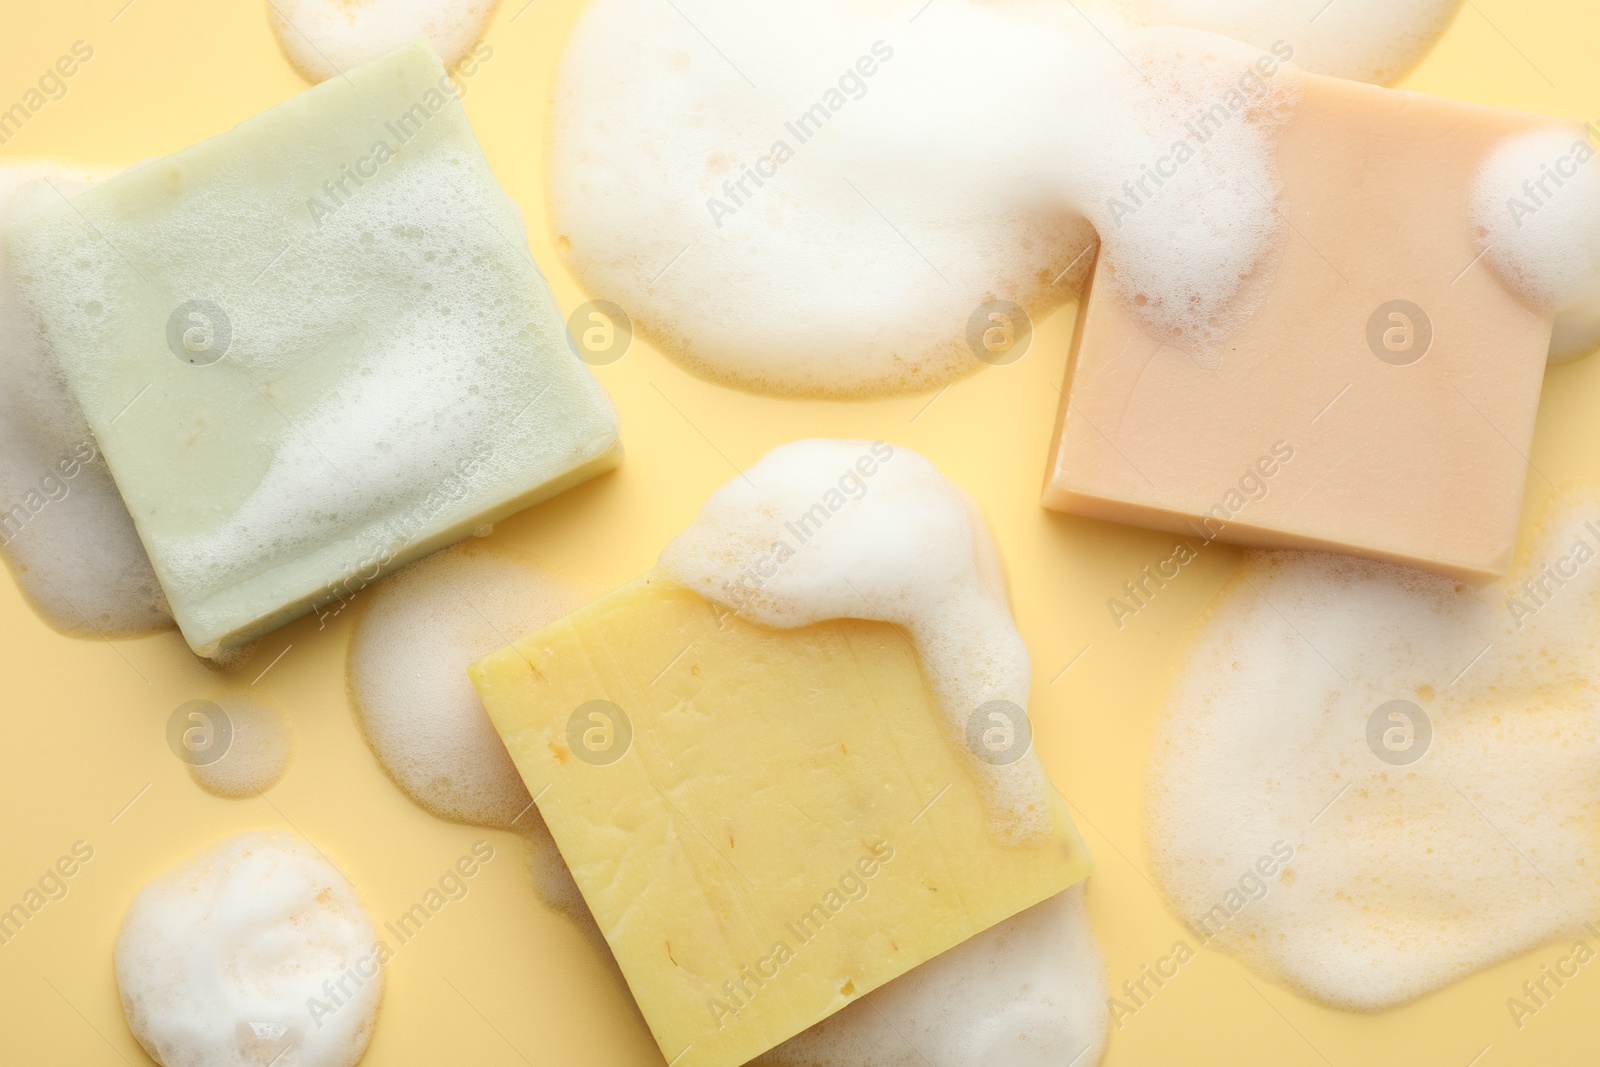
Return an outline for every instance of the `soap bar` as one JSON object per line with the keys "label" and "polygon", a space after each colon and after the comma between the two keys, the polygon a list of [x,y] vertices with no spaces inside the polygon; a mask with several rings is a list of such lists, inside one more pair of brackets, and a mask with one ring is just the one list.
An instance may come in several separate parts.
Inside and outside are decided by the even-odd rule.
{"label": "soap bar", "polygon": [[778,631],[726,615],[656,571],[472,666],[473,681],[600,926],[667,1061],[682,1067],[733,1067],[748,1061],[926,960],[1077,882],[1088,873],[1088,853],[1054,794],[1054,831],[1033,848],[1005,847],[992,839],[965,754],[954,750],[915,652],[902,631],[887,624],[844,620]]}
{"label": "soap bar", "polygon": [[528,252],[520,214],[493,177],[437,56],[422,41],[299,95],[219,136],[80,192],[36,184],[4,234],[19,290],[37,318],[106,459],[186,639],[201,656],[237,647],[319,605],[350,598],[378,576],[613,466],[621,455],[614,414],[600,387],[567,344],[564,322]]}
{"label": "soap bar", "polygon": [[1474,580],[1503,574],[1510,565],[1553,318],[1520,302],[1479,259],[1467,219],[1475,171],[1498,142],[1551,120],[1306,74],[1300,98],[1281,135],[1278,159],[1283,191],[1275,208],[1284,218],[1280,248],[1256,312],[1209,367],[1141,328],[1101,261],[1082,301],[1042,501],[1050,509],[1181,533],[1196,547],[1214,539],[1259,546],[1331,550],[1404,563]]}

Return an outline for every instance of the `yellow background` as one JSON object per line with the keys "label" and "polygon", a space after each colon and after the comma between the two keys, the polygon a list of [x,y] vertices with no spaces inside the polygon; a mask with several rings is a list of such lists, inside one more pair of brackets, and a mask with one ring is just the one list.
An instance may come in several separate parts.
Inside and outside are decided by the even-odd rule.
{"label": "yellow background", "polygon": [[[380,922],[408,909],[478,839],[492,840],[497,858],[388,966],[386,999],[366,1064],[658,1065],[662,1062],[625,991],[579,933],[535,902],[517,838],[441,822],[412,805],[385,777],[358,735],[344,694],[344,659],[352,612],[322,631],[309,619],[265,638],[248,662],[224,675],[195,661],[174,633],[113,645],[62,638],[36,619],[10,581],[0,584],[0,908],[10,906],[77,840],[91,843],[96,856],[0,955],[0,1065],[149,1063],[125,1026],[114,985],[110,950],[123,909],[143,882],[201,846],[247,827],[291,827],[315,841],[351,876]],[[1011,574],[1017,618],[1035,659],[1035,740],[1099,861],[1087,900],[1114,986],[1166,953],[1183,932],[1150,883],[1140,819],[1149,730],[1178,640],[1239,559],[1234,549],[1213,547],[1119,632],[1104,605],[1127,577],[1171,553],[1172,537],[1047,513],[1036,504],[1073,318],[1068,307],[1040,326],[1027,357],[929,396],[865,404],[776,401],[742,395],[692,378],[642,343],[597,375],[619,405],[629,457],[621,469],[498,527],[495,540],[529,549],[597,593],[642,573],[713,489],[778,443],[812,435],[880,438],[920,451],[979,499],[995,527]],[[92,43],[96,57],[0,153],[0,160],[47,156],[117,165],[173,151],[222,130],[305,87],[280,54],[257,0],[0,0],[0,107],[9,106],[78,39]],[[1585,971],[1518,1031],[1504,1002],[1561,951],[1547,947],[1486,971],[1408,1007],[1366,1017],[1314,1006],[1207,949],[1112,1036],[1106,1064],[1445,1065],[1449,1067],[1593,1063],[1600,976]],[[1578,118],[1600,118],[1600,9],[1586,0],[1469,0],[1444,41],[1406,84],[1420,91]],[[585,298],[557,260],[543,222],[542,150],[552,64],[578,0],[505,0],[488,36],[496,55],[470,82],[465,104],[497,175],[530,215],[533,251],[568,312]],[[173,708],[227,686],[245,687],[287,649],[254,688],[292,712],[300,748],[286,779],[259,800],[225,801],[199,791],[163,739]],[[1600,476],[1600,359],[1550,370],[1529,477],[1530,505],[1564,479]]]}

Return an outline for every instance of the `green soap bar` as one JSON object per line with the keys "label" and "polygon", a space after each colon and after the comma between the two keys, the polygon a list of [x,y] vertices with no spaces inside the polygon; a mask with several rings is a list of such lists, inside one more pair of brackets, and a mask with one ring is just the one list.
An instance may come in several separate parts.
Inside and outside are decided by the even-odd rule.
{"label": "green soap bar", "polygon": [[200,656],[235,648],[314,608],[349,596],[384,573],[607,469],[622,458],[615,414],[602,390],[568,343],[564,321],[527,250],[521,215],[493,177],[437,55],[422,41],[303,93],[219,136],[85,190],[33,186],[4,235],[19,291],[36,316],[98,440],[187,641]]}

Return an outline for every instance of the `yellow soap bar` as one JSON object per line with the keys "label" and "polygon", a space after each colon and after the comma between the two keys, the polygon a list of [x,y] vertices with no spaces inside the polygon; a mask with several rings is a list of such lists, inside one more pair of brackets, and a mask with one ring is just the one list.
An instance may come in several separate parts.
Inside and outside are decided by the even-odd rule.
{"label": "yellow soap bar", "polygon": [[1058,799],[1054,833],[1037,848],[1007,848],[991,837],[965,754],[953,747],[914,649],[901,631],[887,624],[842,620],[791,630],[769,629],[731,616],[655,572],[472,666],[472,678],[611,948],[668,1062],[680,1067],[732,1067],[745,1063],[913,967],[1086,877],[1090,856]]}
{"label": "yellow soap bar", "polygon": [[1480,258],[1468,220],[1474,178],[1482,162],[1503,139],[1551,125],[1550,119],[1307,74],[1279,146],[1281,249],[1259,307],[1209,366],[1143,327],[1103,261],[1083,301],[1042,499],[1048,508],[1180,533],[1195,547],[1213,541],[1358,554],[1477,580],[1504,574],[1511,561],[1553,319],[1519,301]]}

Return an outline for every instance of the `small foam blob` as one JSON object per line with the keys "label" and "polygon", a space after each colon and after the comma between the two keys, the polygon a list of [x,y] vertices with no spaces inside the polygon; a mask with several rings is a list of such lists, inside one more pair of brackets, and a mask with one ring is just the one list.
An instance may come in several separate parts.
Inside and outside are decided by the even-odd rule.
{"label": "small foam blob", "polygon": [[396,50],[420,37],[429,40],[446,65],[454,68],[483,36],[500,0],[267,0],[267,17],[288,60],[309,81],[320,82]]}
{"label": "small foam blob", "polygon": [[1307,71],[1382,85],[1394,85],[1420,63],[1441,37],[1462,5],[1460,0],[1280,0],[1099,0],[1100,5],[1116,16],[1142,25],[1186,27],[1214,32],[1267,49],[1277,42],[1285,42],[1295,50],[1297,62]]}
{"label": "small foam blob", "polygon": [[1155,878],[1195,935],[1310,997],[1344,1008],[1374,1010],[1411,1000],[1480,968],[1577,930],[1600,909],[1600,693],[1600,491],[1581,488],[1557,498],[1510,579],[1483,589],[1394,565],[1320,553],[1254,552],[1209,608],[1180,662],[1156,735],[1150,785],[1149,820]]}
{"label": "small foam blob", "polygon": [[540,814],[535,810],[518,822],[518,830],[526,840],[528,872],[536,895],[547,907],[572,923],[598,951],[601,957],[621,975],[609,945]]}
{"label": "small foam blob", "polygon": [[[909,22],[901,5],[881,0],[794,5],[770,0],[714,0],[696,5],[692,24],[672,6],[648,0],[595,0],[579,17],[558,71],[550,149],[551,211],[557,246],[590,292],[617,303],[671,356],[702,376],[762,393],[843,396],[902,393],[935,387],[984,365],[971,324],[986,305],[1007,301],[1035,322],[1074,296],[1094,261],[1095,230],[1104,242],[1114,284],[1152,327],[1197,358],[1214,357],[1260,287],[1282,235],[1276,212],[1275,134],[1294,101],[1294,76],[1276,55],[1197,31],[1132,29],[1104,38],[1070,4],[946,1]],[[1196,112],[1226,113],[1216,138],[1187,132]],[[1169,174],[1174,144],[1187,141],[1180,167]]]}
{"label": "small foam blob", "polygon": [[374,951],[378,935],[352,884],[303,839],[286,833],[256,832],[233,837],[165,872],[142,889],[128,909],[115,945],[116,979],[130,1029],[149,1055],[164,1067],[268,1067],[273,1064],[301,1067],[349,1067],[359,1061],[372,1037],[384,979]]}
{"label": "small foam blob", "polygon": [[[1101,238],[1110,283],[1121,291],[1125,307],[1145,328],[1205,367],[1218,364],[1228,335],[1245,325],[1265,294],[1283,228],[1279,213],[1271,208],[1282,189],[1275,162],[1276,133],[1291,116],[1299,94],[1292,47],[1264,53],[1211,35],[1182,30],[1154,29],[1123,36],[1118,109],[1090,109],[1076,121],[1073,140],[1062,148],[1061,169],[1077,210],[1092,222]],[[1075,144],[1096,144],[1098,153],[1072,152]]]}
{"label": "small foam blob", "polygon": [[[167,605],[126,508],[101,457],[96,442],[58,370],[49,347],[15,291],[8,258],[0,246],[0,550],[32,604],[51,625],[64,632],[81,637],[120,637],[146,634],[172,625]],[[63,190],[78,188],[107,175],[48,160],[0,164],[0,229],[25,185],[31,195],[56,195],[46,181]]]}
{"label": "small foam blob", "polygon": [[1600,346],[1600,162],[1585,129],[1563,124],[1506,139],[1488,156],[1476,177],[1469,211],[1479,249],[1500,278],[1532,306],[1541,311],[1558,313],[1551,345],[1551,359],[1558,362],[1576,358]]}
{"label": "small foam blob", "polygon": [[570,612],[579,599],[571,588],[514,550],[470,541],[410,566],[377,585],[352,637],[347,675],[357,717],[379,763],[412,800],[440,817],[492,828],[522,828],[537,817],[529,793],[481,704],[466,671],[472,663]]}
{"label": "small foam blob", "polygon": [[932,959],[761,1057],[758,1062],[775,1067],[1090,1067],[1100,1061],[1106,1041],[1109,996],[1102,957],[1085,912],[1080,885],[1007,920]]}
{"label": "small foam blob", "polygon": [[189,772],[199,786],[214,795],[234,799],[256,796],[278,782],[286,772],[294,754],[294,737],[289,721],[282,712],[268,704],[246,697],[225,697],[215,702],[228,718],[230,738],[226,751],[215,761],[191,764]]}
{"label": "small foam blob", "polygon": [[880,441],[808,440],[780,446],[711,495],[695,521],[666,547],[659,562],[671,579],[751,621],[777,628],[794,628],[843,617],[888,622],[908,630],[945,716],[950,743],[965,757],[985,799],[990,825],[999,839],[1020,843],[1041,839],[1053,828],[1048,780],[1033,748],[994,761],[966,739],[972,718],[999,700],[1023,718],[1031,689],[1031,659],[1011,615],[997,549],[977,504],[921,455]]}

